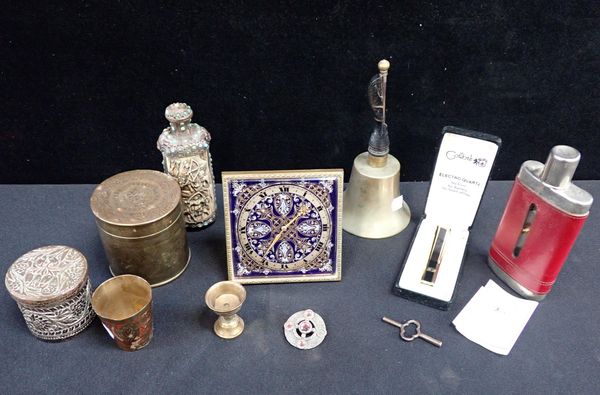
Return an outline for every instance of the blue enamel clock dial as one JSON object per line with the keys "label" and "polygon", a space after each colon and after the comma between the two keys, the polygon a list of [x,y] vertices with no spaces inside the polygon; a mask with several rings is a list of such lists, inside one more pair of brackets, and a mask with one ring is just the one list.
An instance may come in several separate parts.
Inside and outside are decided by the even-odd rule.
{"label": "blue enamel clock dial", "polygon": [[337,184],[332,180],[303,180],[262,180],[233,182],[229,192],[232,225],[231,230],[235,275],[241,276],[319,273],[329,274],[333,272],[335,263],[336,220],[335,222],[336,208]]}
{"label": "blue enamel clock dial", "polygon": [[265,188],[250,198],[242,208],[239,217],[238,237],[245,255],[262,266],[274,270],[294,270],[307,266],[323,252],[330,236],[330,217],[324,203],[310,190],[295,185],[281,184]]}

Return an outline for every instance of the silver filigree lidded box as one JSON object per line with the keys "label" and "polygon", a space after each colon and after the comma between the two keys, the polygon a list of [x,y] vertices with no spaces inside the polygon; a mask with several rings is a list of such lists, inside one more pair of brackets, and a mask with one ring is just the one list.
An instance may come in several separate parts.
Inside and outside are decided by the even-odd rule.
{"label": "silver filigree lidded box", "polygon": [[209,145],[211,137],[206,129],[191,121],[193,112],[190,106],[184,103],[173,103],[166,108],[165,115],[171,126],[164,129],[157,142],[157,146],[163,155],[163,164],[165,172],[175,178],[180,185],[184,209],[185,226],[193,228],[200,228],[210,224],[215,220],[217,207],[216,203],[215,184]]}
{"label": "silver filigree lidded box", "polygon": [[5,285],[12,298],[16,301],[29,329],[34,336],[46,340],[61,340],[66,339],[79,333],[89,325],[95,316],[91,304],[91,294],[92,288],[88,275],[88,268],[86,259],[82,253],[70,247],[53,245],[35,249],[18,258],[9,268],[5,277]]}

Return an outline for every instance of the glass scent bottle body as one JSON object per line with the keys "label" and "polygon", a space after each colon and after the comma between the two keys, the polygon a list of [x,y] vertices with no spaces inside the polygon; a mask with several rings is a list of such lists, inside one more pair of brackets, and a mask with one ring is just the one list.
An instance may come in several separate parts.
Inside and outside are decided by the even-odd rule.
{"label": "glass scent bottle body", "polygon": [[184,103],[175,103],[168,106],[165,111],[165,115],[171,126],[164,129],[159,138],[157,144],[158,149],[162,152],[164,171],[176,179],[181,188],[185,222],[187,227],[198,228],[208,225],[215,221],[217,208],[216,204],[215,183],[209,146],[211,137],[208,131],[197,124],[191,122],[193,112],[190,106]]}

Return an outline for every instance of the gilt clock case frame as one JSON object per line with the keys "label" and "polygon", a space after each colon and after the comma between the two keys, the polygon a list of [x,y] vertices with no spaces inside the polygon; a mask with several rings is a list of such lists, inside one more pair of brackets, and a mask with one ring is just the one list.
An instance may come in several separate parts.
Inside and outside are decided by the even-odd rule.
{"label": "gilt clock case frame", "polygon": [[[341,280],[342,270],[342,236],[343,190],[344,186],[343,179],[343,169],[317,169],[313,170],[296,170],[252,171],[239,172],[233,171],[222,172],[222,178],[226,240],[228,279],[246,284],[339,281]],[[234,212],[236,199],[233,189],[233,183],[239,183],[254,184],[263,183],[268,187],[284,183],[288,184],[317,183],[327,180],[333,181],[332,190],[329,195],[333,209],[331,213],[331,246],[332,271],[325,273],[310,271],[303,273],[299,271],[273,271],[268,274],[264,274],[260,272],[254,272],[244,275],[237,275],[236,266],[239,262],[235,248],[237,241],[237,218]]]}

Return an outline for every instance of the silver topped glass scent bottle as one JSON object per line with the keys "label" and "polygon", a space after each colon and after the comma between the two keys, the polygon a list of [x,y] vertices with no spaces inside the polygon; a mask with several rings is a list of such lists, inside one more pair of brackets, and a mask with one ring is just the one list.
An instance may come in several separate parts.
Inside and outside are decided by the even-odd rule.
{"label": "silver topped glass scent bottle", "polygon": [[158,149],[162,152],[164,171],[176,179],[181,187],[182,199],[184,206],[184,217],[187,228],[201,228],[215,221],[217,207],[216,203],[215,186],[211,155],[209,151],[209,145],[211,137],[208,131],[199,125],[191,122],[193,112],[190,106],[184,103],[173,103],[166,108],[165,116],[171,125],[164,129],[157,142]]}

